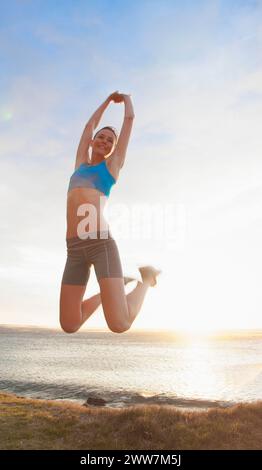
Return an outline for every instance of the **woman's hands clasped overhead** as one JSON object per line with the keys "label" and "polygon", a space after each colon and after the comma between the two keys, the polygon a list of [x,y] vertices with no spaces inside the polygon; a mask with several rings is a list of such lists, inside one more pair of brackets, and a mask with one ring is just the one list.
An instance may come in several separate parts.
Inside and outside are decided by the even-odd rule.
{"label": "woman's hands clasped overhead", "polygon": [[109,95],[109,99],[111,102],[111,100],[115,103],[120,103],[125,101],[126,97],[130,97],[131,95],[126,94],[122,94],[117,91],[116,91]]}

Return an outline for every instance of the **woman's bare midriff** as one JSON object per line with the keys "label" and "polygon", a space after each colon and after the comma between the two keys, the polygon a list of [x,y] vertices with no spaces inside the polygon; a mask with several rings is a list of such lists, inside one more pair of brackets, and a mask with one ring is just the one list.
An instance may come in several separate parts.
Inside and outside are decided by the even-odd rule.
{"label": "woman's bare midriff", "polygon": [[108,198],[102,193],[96,189],[79,187],[81,188],[75,188],[70,191],[67,196],[67,226],[66,239],[82,236],[78,234],[99,231],[104,231],[109,229],[108,224],[103,214],[104,208]]}

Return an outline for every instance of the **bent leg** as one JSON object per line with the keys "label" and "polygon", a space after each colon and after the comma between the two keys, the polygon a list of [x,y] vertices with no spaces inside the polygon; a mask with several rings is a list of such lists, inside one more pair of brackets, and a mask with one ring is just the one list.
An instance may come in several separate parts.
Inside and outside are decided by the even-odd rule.
{"label": "bent leg", "polygon": [[87,260],[83,249],[72,249],[69,244],[70,240],[68,243],[68,254],[62,280],[60,295],[60,322],[62,329],[66,332],[71,333],[76,332],[97,308],[101,302],[100,293],[90,298],[83,301],[83,297],[85,292],[87,283],[90,276],[91,263]]}
{"label": "bent leg", "polygon": [[[68,333],[72,333],[76,332],[97,309],[101,303],[101,293],[96,294],[89,298],[82,300],[86,289],[86,285],[71,285],[61,284],[60,303],[60,323],[63,330]],[[127,297],[131,296],[135,290],[127,295]],[[125,284],[130,281],[125,280]]]}
{"label": "bent leg", "polygon": [[95,311],[101,303],[101,297],[99,293],[83,301],[83,297],[86,289],[86,285],[70,285],[62,284],[60,294],[60,324],[63,330],[68,333],[73,333],[77,331],[83,324]]}
{"label": "bent leg", "polygon": [[[82,309],[82,322],[80,326],[90,317],[99,306],[101,303],[101,294],[99,291],[99,293],[83,301],[81,305]],[[132,278],[125,277],[124,282],[125,286],[128,282],[135,280]],[[132,292],[129,294],[128,295],[132,294]]]}
{"label": "bent leg", "polygon": [[63,330],[68,333],[74,333],[80,328],[82,319],[82,313],[81,306],[83,297],[86,289],[86,285],[74,285],[66,284],[62,283],[60,293],[60,324]]}
{"label": "bent leg", "polygon": [[117,245],[114,239],[111,236],[108,240],[103,240],[96,246],[96,250],[94,254],[93,261],[97,279],[100,286],[101,299],[104,313],[107,324],[111,331],[119,333],[128,330],[136,317],[141,307],[147,290],[150,284],[146,281],[142,283],[138,282],[137,286],[127,296],[124,289],[124,280],[121,262]]}
{"label": "bent leg", "polygon": [[131,326],[141,308],[146,293],[149,286],[149,282],[138,282],[136,287],[128,294],[126,296],[124,289],[124,282],[123,278],[100,278],[99,282],[101,295],[101,299],[104,313],[107,324],[111,331],[118,333],[121,333],[128,330]]}

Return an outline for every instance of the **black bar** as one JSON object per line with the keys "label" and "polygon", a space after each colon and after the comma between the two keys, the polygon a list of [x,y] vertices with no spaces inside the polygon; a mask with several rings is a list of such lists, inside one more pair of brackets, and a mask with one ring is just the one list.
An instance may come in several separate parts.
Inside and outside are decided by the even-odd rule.
{"label": "black bar", "polygon": [[212,450],[214,451],[196,450],[133,450],[72,450],[54,451],[34,450],[30,451],[26,450],[2,450],[0,453],[1,464],[5,463],[9,465],[16,464],[22,465],[63,464],[68,465],[73,468],[77,467],[81,468],[85,465],[98,465],[107,468],[114,468],[125,465],[134,466],[132,465],[153,466],[157,465],[177,467],[183,469],[201,469],[206,468],[211,469],[214,465],[222,469],[232,466],[232,468],[254,468],[255,463],[257,468],[261,468],[262,462],[262,453],[260,450],[256,451],[244,450]]}

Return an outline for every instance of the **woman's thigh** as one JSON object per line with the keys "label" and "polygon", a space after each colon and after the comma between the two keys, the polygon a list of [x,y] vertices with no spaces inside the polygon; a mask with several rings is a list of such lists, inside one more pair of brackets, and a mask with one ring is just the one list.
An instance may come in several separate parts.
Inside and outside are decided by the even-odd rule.
{"label": "woman's thigh", "polygon": [[81,323],[82,314],[81,311],[81,305],[86,288],[87,283],[89,279],[91,266],[90,262],[86,259],[84,251],[82,250],[69,251],[66,262],[62,279],[60,295],[60,323],[65,332],[76,332]]}
{"label": "woman's thigh", "polygon": [[76,332],[79,328],[81,324],[82,317],[81,306],[86,289],[86,285],[77,285],[63,284],[62,282],[60,293],[60,324],[63,330],[68,333],[72,333]]}
{"label": "woman's thigh", "polygon": [[106,240],[102,240],[96,247],[96,251],[94,253],[93,262],[96,275],[100,287],[101,301],[106,321],[109,328],[115,332],[122,332],[127,330],[130,326],[128,320],[129,315],[128,310],[128,305],[125,292],[123,274],[121,262],[117,245],[113,237],[111,237]]}
{"label": "woman's thigh", "polygon": [[125,292],[124,285],[124,281],[122,277],[118,278],[100,278],[99,280],[101,300],[102,305],[104,314],[107,324],[111,331],[121,333],[129,329],[130,325],[129,320],[129,314],[128,305]]}

